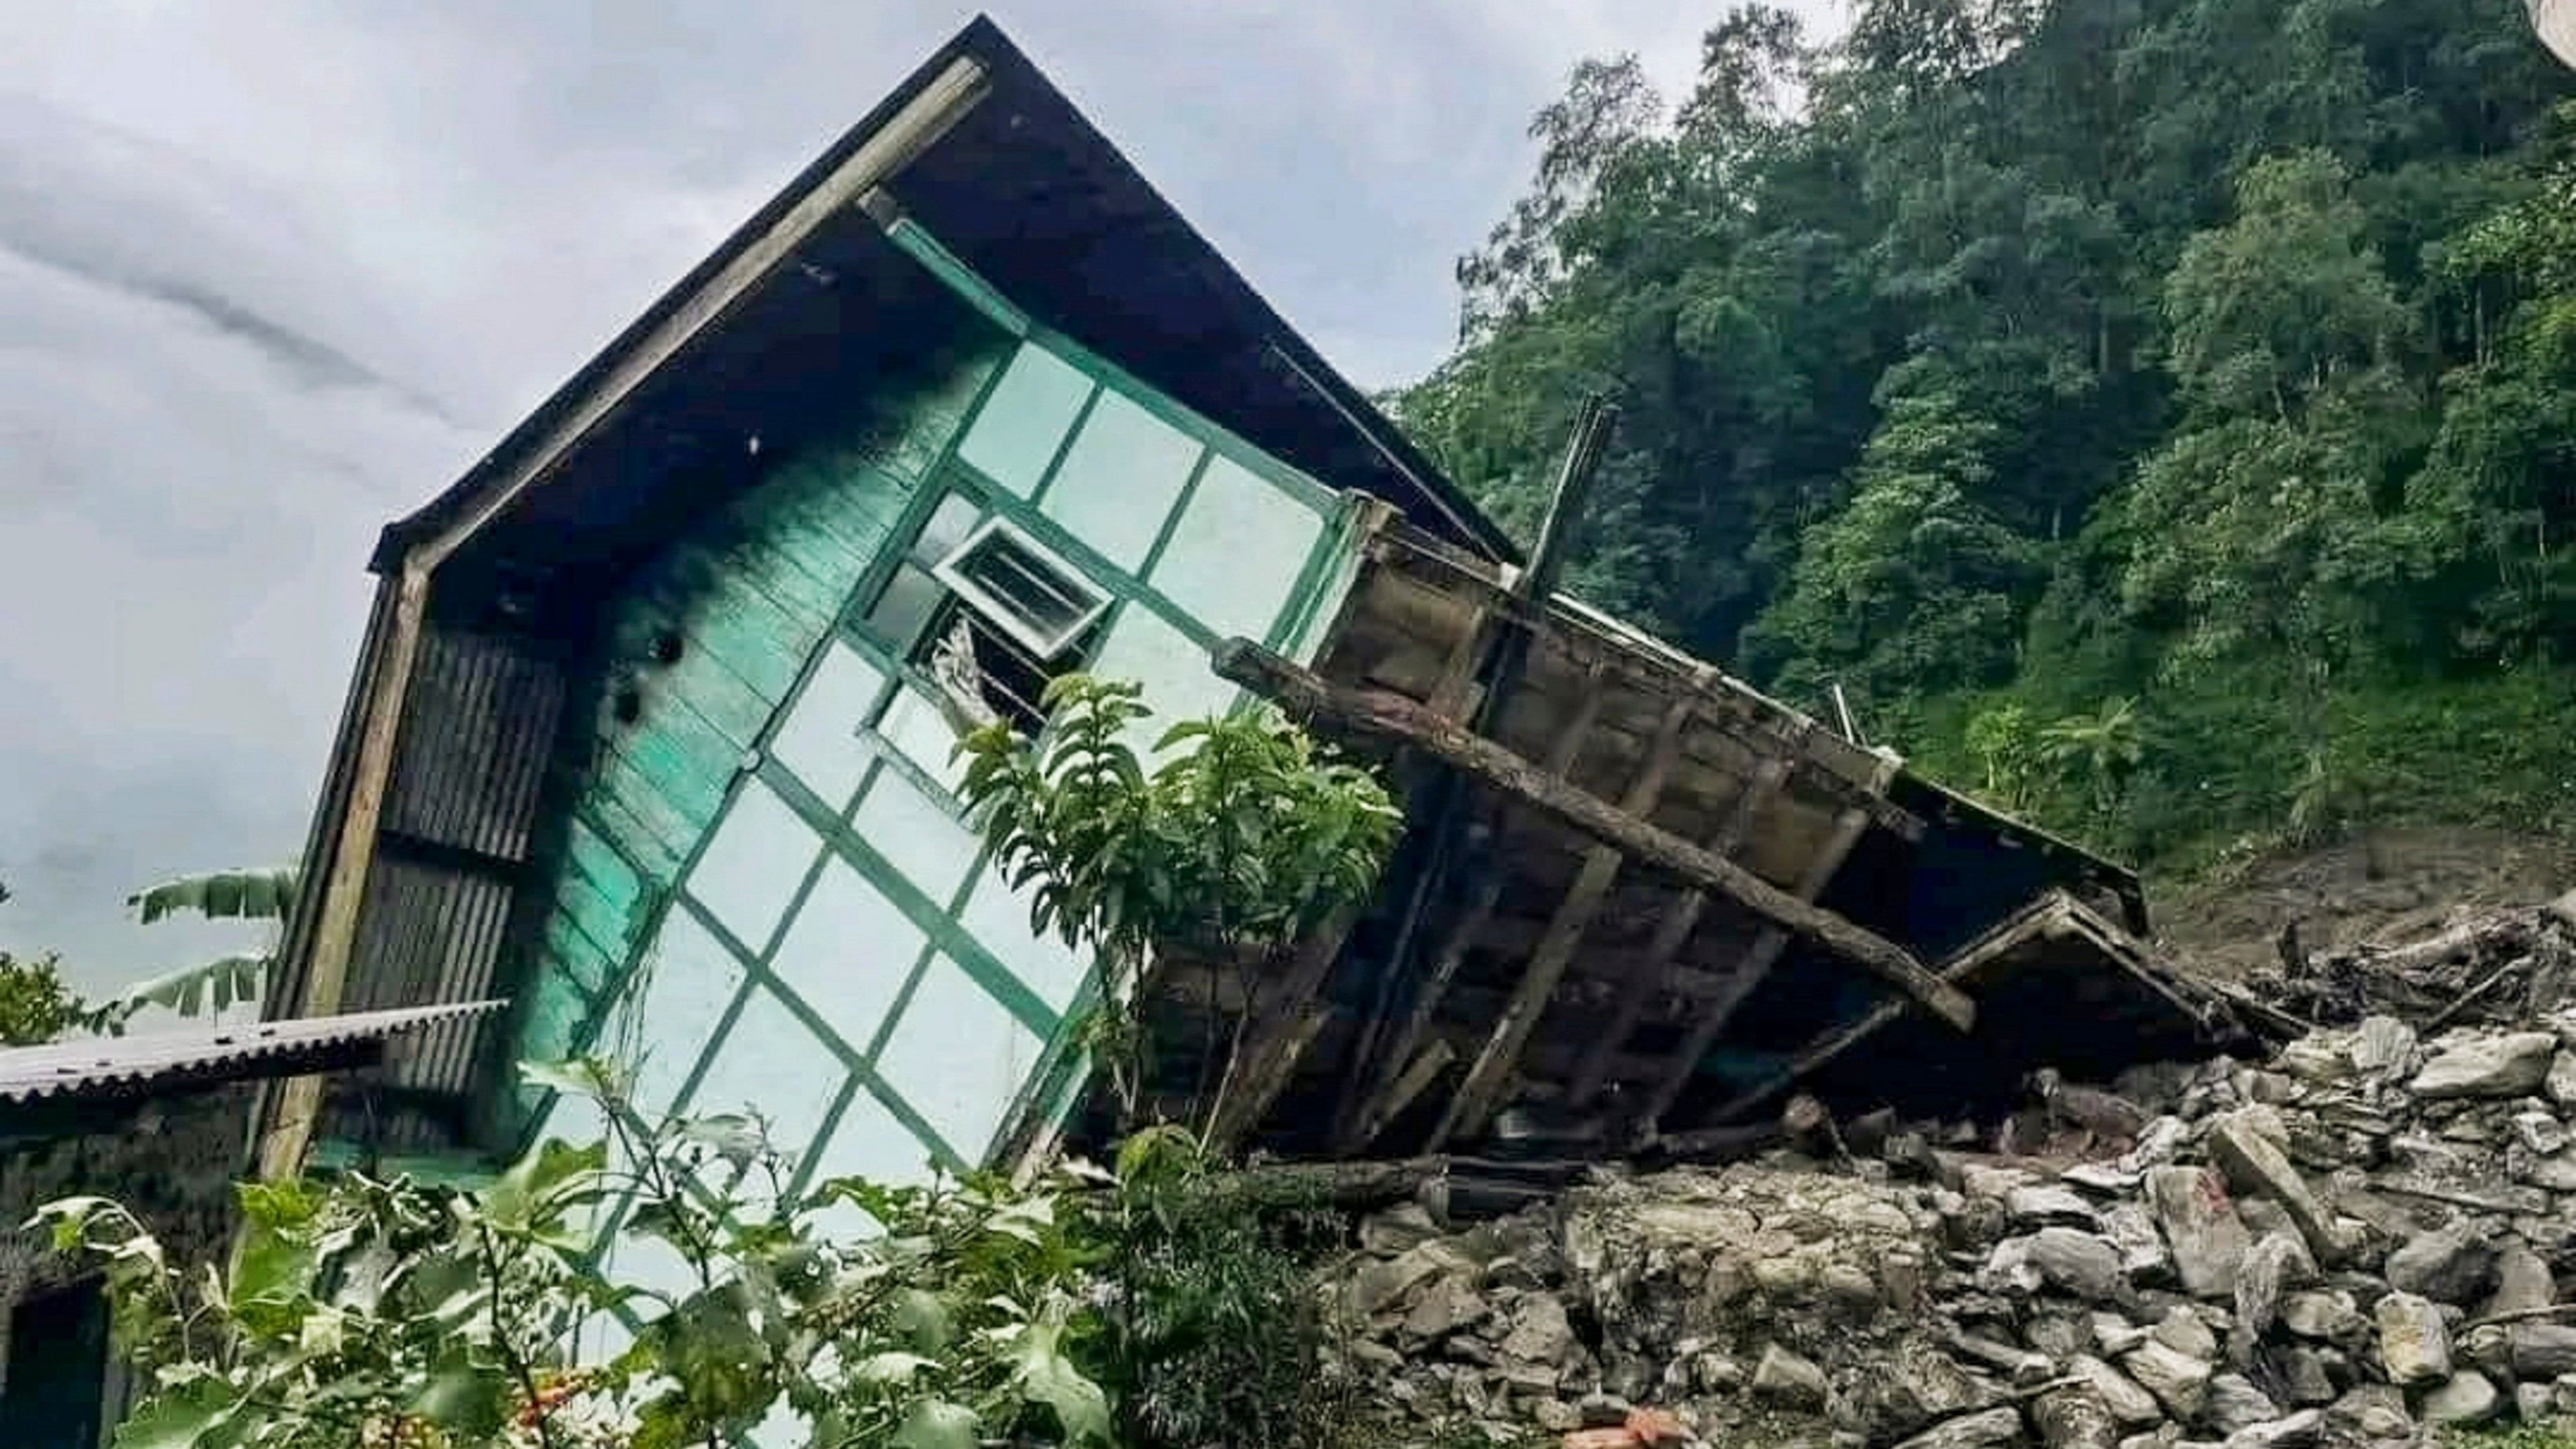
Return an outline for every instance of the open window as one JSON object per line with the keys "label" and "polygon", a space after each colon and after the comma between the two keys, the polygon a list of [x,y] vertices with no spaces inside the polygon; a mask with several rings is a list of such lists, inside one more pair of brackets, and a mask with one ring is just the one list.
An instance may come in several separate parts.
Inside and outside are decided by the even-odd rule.
{"label": "open window", "polygon": [[869,631],[935,682],[950,710],[969,724],[1005,717],[1030,734],[1043,727],[1043,691],[1054,678],[1083,668],[1095,644],[1111,597],[1079,571],[1020,529],[986,512],[970,495],[954,492],[943,498],[873,604],[866,621]]}

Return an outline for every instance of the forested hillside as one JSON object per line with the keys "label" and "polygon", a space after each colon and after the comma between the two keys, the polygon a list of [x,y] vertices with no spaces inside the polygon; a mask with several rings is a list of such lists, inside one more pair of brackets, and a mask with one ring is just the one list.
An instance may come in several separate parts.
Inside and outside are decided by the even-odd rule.
{"label": "forested hillside", "polygon": [[1585,534],[1573,586],[1816,712],[1839,681],[1869,736],[2116,853],[2169,865],[2379,818],[2447,818],[2576,831],[2576,113],[2570,76],[2537,45],[2517,0],[1866,0],[1846,40],[1816,47],[1784,10],[1747,5],[1718,21],[1692,95],[1658,98],[1631,59],[1586,60],[1532,127],[1542,155],[1531,190],[1461,268],[1461,350],[1394,405],[1455,476],[1524,537],[1535,526],[1576,403],[1603,388],[1625,412]]}

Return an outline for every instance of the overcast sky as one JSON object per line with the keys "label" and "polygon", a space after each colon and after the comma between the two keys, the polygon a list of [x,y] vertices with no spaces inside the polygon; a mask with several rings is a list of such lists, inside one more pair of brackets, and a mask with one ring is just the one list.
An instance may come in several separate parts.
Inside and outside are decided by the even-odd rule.
{"label": "overcast sky", "polygon": [[[173,873],[296,855],[362,623],[374,530],[429,497],[971,15],[927,1],[459,0],[428,6],[345,0],[83,0],[0,10],[0,444],[0,882],[0,949],[59,948],[78,982],[94,987],[179,963],[239,932],[125,922],[123,893]],[[1450,265],[1516,195],[1531,159],[1522,128],[1580,55],[1635,50],[1677,92],[1724,0],[1002,0],[995,16],[1131,159],[1345,372],[1370,387],[1411,379],[1441,358],[1455,322]]]}

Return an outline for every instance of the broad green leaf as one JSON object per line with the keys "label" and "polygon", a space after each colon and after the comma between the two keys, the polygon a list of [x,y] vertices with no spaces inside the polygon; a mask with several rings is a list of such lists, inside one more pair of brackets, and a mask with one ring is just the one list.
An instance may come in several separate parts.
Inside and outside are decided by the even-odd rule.
{"label": "broad green leaf", "polygon": [[874,1355],[858,1364],[852,1372],[859,1381],[871,1384],[891,1384],[907,1381],[922,1370],[937,1367],[937,1360],[917,1354],[895,1351],[886,1351]]}
{"label": "broad green leaf", "polygon": [[551,1062],[523,1061],[517,1065],[522,1080],[532,1085],[573,1095],[589,1097],[604,1097],[614,1095],[616,1083],[614,1068],[607,1063],[592,1058],[575,1058],[567,1061]]}
{"label": "broad green leaf", "polygon": [[1082,1373],[1061,1350],[1064,1322],[1053,1314],[1025,1325],[1010,1353],[1013,1380],[1024,1397],[1053,1409],[1068,1446],[1094,1442],[1110,1444],[1112,1436],[1107,1399],[1102,1387]]}
{"label": "broad green leaf", "polygon": [[481,1193],[482,1208],[498,1227],[515,1232],[533,1229],[559,1205],[559,1194],[605,1166],[606,1152],[604,1144],[575,1147],[550,1139],[528,1153]]}
{"label": "broad green leaf", "polygon": [[977,1449],[979,1418],[973,1410],[957,1403],[934,1399],[917,1402],[890,1441],[891,1449]]}
{"label": "broad green leaf", "polygon": [[897,1293],[889,1310],[889,1324],[898,1339],[923,1354],[937,1354],[948,1348],[955,1336],[954,1317],[945,1301],[935,1294],[921,1288],[910,1288]]}
{"label": "broad green leaf", "polygon": [[440,1427],[470,1438],[486,1437],[498,1431],[507,1418],[510,1399],[514,1391],[509,1376],[497,1366],[479,1365],[460,1354],[441,1364],[411,1403],[413,1411]]}
{"label": "broad green leaf", "polygon": [[255,919],[284,920],[298,894],[299,872],[294,866],[263,869],[224,871],[176,878],[129,895],[127,903],[146,925],[176,913],[198,913],[212,919]]}
{"label": "broad green leaf", "polygon": [[200,1381],[185,1388],[155,1397],[118,1427],[114,1441],[115,1449],[226,1449],[240,1440],[237,1418],[240,1405],[219,1383]]}

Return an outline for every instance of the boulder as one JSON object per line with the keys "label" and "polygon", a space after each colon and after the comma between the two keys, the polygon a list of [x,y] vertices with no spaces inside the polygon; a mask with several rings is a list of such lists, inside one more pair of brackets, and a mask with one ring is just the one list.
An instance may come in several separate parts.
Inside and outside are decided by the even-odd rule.
{"label": "boulder", "polygon": [[2207,1360],[2190,1356],[2157,1339],[2151,1339],[2121,1358],[2121,1368],[2162,1405],[2172,1417],[2184,1420],[2196,1419],[2206,1406],[2213,1367]]}
{"label": "boulder", "polygon": [[2187,1305],[2174,1307],[2165,1314],[2151,1332],[2155,1340],[2191,1357],[2204,1360],[2216,1359],[2220,1341],[2198,1309]]}
{"label": "boulder", "polygon": [[2389,1254],[2382,1271],[2393,1289],[2451,1305],[2466,1306],[2480,1301],[2495,1283],[2498,1251],[2494,1242],[2456,1226],[2420,1232]]}
{"label": "boulder", "polygon": [[2406,1388],[2440,1382],[2450,1376],[2452,1365],[2449,1331],[2437,1307],[2427,1299],[2408,1292],[2392,1292],[2380,1300],[2374,1312],[2382,1364],[2390,1382]]}
{"label": "boulder", "polygon": [[2503,1099],[2527,1095],[2543,1087],[2557,1052],[2558,1038],[2550,1032],[2510,1032],[2470,1036],[2454,1034],[2420,1069],[2408,1087],[2415,1096],[2430,1100],[2473,1098]]}
{"label": "boulder", "polygon": [[2338,1289],[2320,1289],[2285,1293],[2278,1312],[2281,1324],[2300,1337],[2350,1347],[2360,1344],[2370,1333],[2370,1322],[2360,1311],[2351,1293]]}
{"label": "boulder", "polygon": [[2252,1242],[2217,1172],[2204,1167],[2170,1166],[2150,1170],[2143,1181],[2148,1204],[2166,1240],[2184,1290],[2196,1296],[2217,1297],[2231,1295],[2234,1279]]}
{"label": "boulder", "polygon": [[2561,1108],[2576,1107],[2576,1054],[2562,1052],[2554,1060],[2544,1079],[2543,1088],[2549,1100]]}
{"label": "boulder", "polygon": [[2250,1365],[2254,1347],[2275,1324],[2283,1292],[2315,1281],[2318,1269],[2301,1237],[2291,1232],[2276,1232],[2259,1241],[2246,1257],[2233,1294],[2236,1319],[2232,1348],[2240,1367]]}
{"label": "boulder", "polygon": [[2373,1016],[2363,1020],[2355,1031],[2349,1049],[2349,1057],[2354,1067],[2365,1074],[2374,1076],[2406,1072],[2413,1067],[2417,1046],[2417,1034],[2411,1026],[2399,1019],[2386,1016]]}
{"label": "boulder", "polygon": [[2080,1355],[2069,1363],[2069,1375],[2081,1378],[2121,1424],[2135,1428],[2162,1422],[2165,1414],[2156,1397],[2119,1369],[2099,1357]]}
{"label": "boulder", "polygon": [[2536,1424],[2556,1414],[2554,1388],[2549,1384],[2521,1383],[2515,1386],[2513,1395],[2516,1416],[2527,1423]]}
{"label": "boulder", "polygon": [[1824,1408],[1830,1391],[1827,1377],[1822,1369],[1806,1359],[1775,1344],[1764,1348],[1749,1385],[1755,1394],[1785,1407],[1813,1412]]}
{"label": "boulder", "polygon": [[2470,1425],[2483,1423],[2497,1416],[2504,1404],[2503,1395],[2486,1376],[2473,1369],[2462,1369],[2425,1395],[2418,1406],[2419,1417],[2426,1423],[2433,1425]]}
{"label": "boulder", "polygon": [[2576,1374],[2576,1325],[2532,1321],[2514,1324],[2509,1327],[2510,1361],[2514,1376],[2526,1380],[2554,1380],[2565,1375]]}
{"label": "boulder", "polygon": [[1442,1231],[1427,1209],[1419,1203],[1408,1202],[1368,1216],[1360,1223],[1359,1234],[1361,1246],[1370,1253],[1382,1256],[1394,1256],[1442,1236]]}
{"label": "boulder", "polygon": [[2021,1412],[2015,1408],[2001,1407],[1947,1420],[1901,1442],[1896,1449],[1989,1449],[2021,1440],[2024,1432]]}
{"label": "boulder", "polygon": [[2548,1306],[2556,1301],[2555,1279],[2547,1262],[2526,1243],[2517,1238],[2500,1244],[2495,1259],[2495,1285],[2492,1293],[2478,1311],[2478,1317],[2487,1318],[2526,1313]]}
{"label": "boulder", "polygon": [[1464,1274],[1453,1274],[1437,1279],[1418,1296],[1402,1324],[1402,1334],[1419,1342],[1437,1341],[1481,1322],[1491,1313],[1487,1303]]}
{"label": "boulder", "polygon": [[1364,1319],[1404,1309],[1416,1291],[1438,1274],[1467,1266],[1466,1257],[1446,1242],[1424,1241],[1392,1258],[1367,1264],[1352,1277],[1348,1291],[1348,1303],[1353,1312]]}
{"label": "boulder", "polygon": [[2323,1434],[2324,1416],[2319,1410],[2309,1409],[2234,1431],[2225,1441],[2225,1449],[2306,1449],[2319,1441]]}
{"label": "boulder", "polygon": [[2097,1226],[2100,1214],[2082,1197],[2061,1183],[2036,1183],[2012,1187],[2003,1195],[2008,1217],[2015,1227],[2026,1230],[2054,1226],[2090,1229]]}
{"label": "boulder", "polygon": [[2029,1259],[2048,1283],[2086,1302],[2103,1302],[2118,1295],[2127,1282],[2121,1252],[2111,1242],[2099,1235],[2065,1227],[2049,1227],[2032,1234],[2029,1240]]}
{"label": "boulder", "polygon": [[2269,1199],[2282,1208],[2319,1262],[2335,1262],[2342,1252],[2333,1217],[2317,1199],[2282,1149],[2278,1114],[2259,1108],[2230,1112],[2212,1122],[2207,1142],[2212,1156],[2239,1192]]}
{"label": "boulder", "polygon": [[1575,1346],[1575,1337],[1565,1306],[1554,1294],[1536,1293],[1524,1295],[1515,1306],[1510,1329],[1498,1347],[1506,1358],[1534,1365],[1555,1365]]}
{"label": "boulder", "polygon": [[2284,1410],[2243,1374],[2216,1375],[2210,1382],[2206,1414],[2211,1426],[2226,1434],[2281,1418]]}
{"label": "boulder", "polygon": [[2277,1360],[2279,1377],[2288,1402],[2303,1407],[2320,1406],[2331,1403],[2337,1394],[2333,1373],[2328,1366],[2325,1354],[2314,1348],[2303,1345],[2280,1352]]}
{"label": "boulder", "polygon": [[2050,1449],[2116,1449],[2121,1436],[2121,1423],[2098,1394],[2086,1387],[2071,1387],[2042,1395],[2031,1405],[2030,1418],[2042,1443]]}

